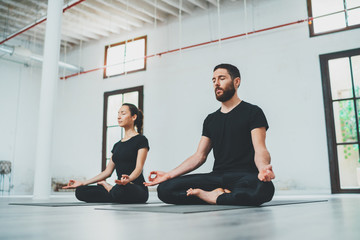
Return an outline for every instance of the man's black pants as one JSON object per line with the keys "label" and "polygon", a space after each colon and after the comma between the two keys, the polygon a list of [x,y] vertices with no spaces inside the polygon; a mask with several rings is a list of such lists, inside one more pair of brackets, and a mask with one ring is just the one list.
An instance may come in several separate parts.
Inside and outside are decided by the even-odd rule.
{"label": "man's black pants", "polygon": [[258,206],[271,200],[274,194],[275,189],[272,182],[263,182],[258,179],[257,173],[241,172],[233,172],[213,172],[205,174],[195,174],[187,175],[168,180],[160,184],[157,190],[159,199],[166,203],[175,204],[207,204],[206,202],[195,196],[187,196],[186,191],[190,188],[199,188],[206,191],[211,191],[217,188],[229,189],[232,192],[222,194],[218,197],[216,203],[219,205],[237,205]]}

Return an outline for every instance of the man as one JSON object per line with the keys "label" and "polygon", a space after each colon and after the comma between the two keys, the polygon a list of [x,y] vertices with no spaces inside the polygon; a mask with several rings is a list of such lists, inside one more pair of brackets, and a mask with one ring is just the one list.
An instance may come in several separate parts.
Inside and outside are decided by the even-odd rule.
{"label": "man", "polygon": [[[152,171],[149,177],[149,183],[143,183],[147,186],[160,184],[157,189],[159,198],[165,203],[178,204],[201,204],[246,205],[257,206],[272,199],[274,192],[274,186],[271,180],[275,178],[270,161],[270,155],[265,144],[266,131],[268,126],[265,116],[260,108],[241,100],[238,96],[236,91],[240,85],[240,73],[236,66],[228,64],[220,64],[214,68],[212,80],[217,100],[221,102],[221,108],[215,112],[208,115],[204,122],[202,136],[197,151],[176,168],[168,172]],[[200,167],[206,160],[212,148],[215,159],[212,173],[196,174],[181,176]]]}

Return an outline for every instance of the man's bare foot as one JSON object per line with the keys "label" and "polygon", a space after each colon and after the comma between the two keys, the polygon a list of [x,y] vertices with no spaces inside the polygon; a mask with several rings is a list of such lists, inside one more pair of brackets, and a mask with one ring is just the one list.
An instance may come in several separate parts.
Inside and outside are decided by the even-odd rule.
{"label": "man's bare foot", "polygon": [[104,180],[101,181],[97,182],[97,185],[102,185],[109,193],[110,191],[113,187],[113,186],[108,183]]}
{"label": "man's bare foot", "polygon": [[211,204],[216,204],[216,201],[219,196],[224,193],[228,193],[231,192],[227,189],[218,188],[213,190],[214,191],[206,191],[197,188],[195,189],[190,188],[190,189],[187,190],[187,196],[196,196],[208,203]]}
{"label": "man's bare foot", "polygon": [[231,193],[231,191],[227,189],[224,189],[224,192],[227,193]]}

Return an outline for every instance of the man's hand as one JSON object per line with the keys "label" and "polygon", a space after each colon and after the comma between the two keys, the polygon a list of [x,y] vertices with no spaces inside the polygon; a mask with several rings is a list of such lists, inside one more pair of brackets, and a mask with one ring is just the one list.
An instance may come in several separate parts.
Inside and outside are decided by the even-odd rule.
{"label": "man's hand", "polygon": [[82,186],[85,184],[81,181],[73,180],[71,180],[69,181],[67,186],[62,187],[62,189],[72,189],[76,188],[80,186]]}
{"label": "man's hand", "polygon": [[128,175],[124,174],[122,174],[122,176],[120,180],[117,180],[116,178],[115,183],[121,185],[125,185],[129,183],[130,181],[130,179]]}
{"label": "man's hand", "polygon": [[[149,182],[144,182],[144,185],[147,186],[153,186],[170,179],[170,177],[168,173],[161,171],[151,171],[148,178]],[[151,176],[154,175],[156,176]]]}
{"label": "man's hand", "polygon": [[259,172],[258,177],[260,181],[266,182],[270,181],[275,178],[275,175],[272,169],[272,165],[269,164],[269,165],[264,166]]}

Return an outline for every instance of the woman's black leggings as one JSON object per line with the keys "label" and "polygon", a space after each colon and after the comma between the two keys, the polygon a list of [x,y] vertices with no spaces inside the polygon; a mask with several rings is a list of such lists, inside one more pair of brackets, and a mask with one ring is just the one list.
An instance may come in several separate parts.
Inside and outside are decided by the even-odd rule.
{"label": "woman's black leggings", "polygon": [[199,188],[206,191],[211,191],[217,188],[229,189],[232,192],[222,194],[218,197],[216,203],[220,205],[239,205],[258,206],[272,199],[275,190],[272,182],[263,182],[258,179],[257,173],[237,172],[212,172],[205,174],[195,174],[182,176],[177,178],[171,179],[160,184],[157,189],[158,193],[158,196],[163,202],[173,204],[206,204],[206,202],[195,196],[187,196],[186,191],[190,188]]}
{"label": "woman's black leggings", "polygon": [[77,199],[81,201],[89,202],[110,203],[145,203],[148,199],[148,191],[147,187],[128,183],[130,184],[122,185],[115,184],[109,193],[102,185],[90,186],[81,186],[76,188],[75,194]]}

